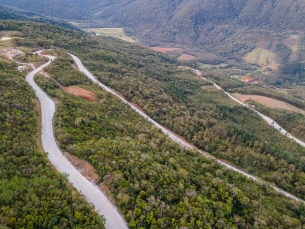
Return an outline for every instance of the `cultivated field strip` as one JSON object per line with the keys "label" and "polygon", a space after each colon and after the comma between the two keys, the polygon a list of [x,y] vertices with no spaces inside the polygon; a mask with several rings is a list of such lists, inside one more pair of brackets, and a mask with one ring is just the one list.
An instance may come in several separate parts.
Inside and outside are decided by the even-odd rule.
{"label": "cultivated field strip", "polygon": [[[142,111],[133,105],[128,102],[125,98],[123,98],[112,90],[97,80],[84,66],[79,58],[72,54],[70,54],[73,59],[77,65],[79,70],[82,72],[95,83],[96,83],[106,91],[111,93],[119,98],[125,103],[131,106],[131,108],[152,123],[157,127],[162,130],[163,133],[169,136],[172,140],[185,147],[191,150],[195,149],[199,151],[201,153],[208,158],[211,158],[216,160],[221,164],[228,168],[238,172],[258,182],[265,183],[265,182],[260,180],[256,177],[249,174],[235,167],[221,161],[208,154],[205,152],[198,149],[197,148],[180,137],[179,137],[158,123],[153,120],[147,115]],[[276,191],[286,196],[302,202],[305,203],[305,201],[302,200],[296,197],[289,193],[282,190],[275,186],[271,185]],[[247,106],[228,93],[224,91],[229,97],[244,106]],[[215,84],[214,84],[217,89],[222,90],[222,88]],[[269,118],[265,116],[254,110],[256,112],[262,116],[263,117]],[[303,143],[304,145],[305,147],[305,143]]]}

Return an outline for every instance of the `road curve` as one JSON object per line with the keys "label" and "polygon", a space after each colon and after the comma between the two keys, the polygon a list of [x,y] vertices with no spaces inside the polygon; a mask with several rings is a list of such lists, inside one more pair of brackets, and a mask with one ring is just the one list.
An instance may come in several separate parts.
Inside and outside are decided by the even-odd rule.
{"label": "road curve", "polygon": [[[304,147],[305,147],[305,142],[302,141],[296,138],[290,134],[283,128],[273,120],[267,116],[266,116],[252,108],[240,101],[236,98],[224,90],[219,86],[215,83],[211,81],[209,82],[212,82],[217,89],[222,90],[223,90],[223,92],[233,100],[242,105],[250,109],[254,112],[258,114],[260,116],[269,124],[276,129],[281,133],[287,137],[293,140]],[[202,79],[209,81],[206,78],[202,77]]]}
{"label": "road curve", "polygon": [[[111,93],[119,98],[125,103],[130,105],[133,110],[134,110],[149,121],[162,130],[163,133],[169,136],[172,140],[185,147],[192,150],[195,149],[199,151],[201,153],[206,157],[208,158],[212,158],[218,161],[218,163],[219,163],[228,168],[238,172],[254,180],[262,183],[266,183],[266,182],[258,180],[258,178],[247,173],[241,170],[223,162],[209,155],[203,151],[199,150],[192,145],[186,142],[180,138],[175,135],[170,131],[153,120],[139,109],[128,102],[128,101],[121,97],[109,88],[97,80],[84,66],[79,58],[72,54],[70,54],[73,59],[78,67],[78,69],[82,72],[95,83],[96,83],[106,91]],[[279,193],[286,196],[298,201],[305,203],[305,201],[302,200],[298,198],[287,192],[286,192],[275,186],[271,185],[272,189],[273,188]],[[237,102],[241,103],[241,102],[232,96],[228,93],[227,93],[232,99],[237,100]],[[218,85],[214,84],[218,89],[222,90]],[[243,104],[241,104],[245,106],[247,105]]]}
{"label": "road curve", "polygon": [[48,153],[48,157],[51,162],[56,168],[59,172],[63,173],[68,174],[68,179],[73,185],[81,194],[85,195],[88,202],[94,205],[96,210],[99,210],[99,214],[103,215],[106,219],[106,223],[105,225],[107,229],[123,229],[128,228],[126,223],[118,212],[116,207],[108,200],[104,194],[100,191],[96,185],[90,182],[78,172],[62,153],[57,145],[54,137],[53,126],[53,118],[55,111],[55,104],[42,89],[40,89],[34,81],[34,75],[47,66],[56,58],[52,56],[44,56],[49,58],[49,62],[34,70],[26,77],[26,81],[31,85],[35,92],[41,104],[42,116],[42,133],[41,138],[44,151]]}

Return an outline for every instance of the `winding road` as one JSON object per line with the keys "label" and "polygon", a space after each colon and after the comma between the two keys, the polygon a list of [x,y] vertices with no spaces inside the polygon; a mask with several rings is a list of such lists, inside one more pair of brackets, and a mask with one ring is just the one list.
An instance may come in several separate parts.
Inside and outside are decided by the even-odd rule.
{"label": "winding road", "polygon": [[[35,92],[41,104],[42,116],[42,133],[41,138],[44,151],[48,153],[48,157],[51,162],[58,171],[64,174],[67,174],[70,182],[81,194],[85,195],[88,202],[94,205],[96,210],[99,210],[99,214],[103,215],[106,219],[106,223],[105,225],[107,229],[123,229],[128,228],[126,223],[115,207],[107,198],[98,188],[95,184],[90,182],[83,176],[74,167],[67,159],[62,153],[57,145],[54,137],[53,124],[53,118],[55,111],[55,103],[48,96],[34,81],[34,76],[41,70],[50,64],[56,57],[44,55],[50,60],[47,63],[38,68],[33,71],[26,77],[26,81],[31,85]],[[37,53],[40,54],[41,51]]]}
{"label": "winding road", "polygon": [[[74,167],[62,153],[56,143],[53,128],[53,117],[56,109],[55,104],[49,97],[34,81],[34,76],[41,70],[50,64],[56,57],[44,55],[50,60],[45,64],[34,70],[26,77],[26,81],[32,86],[41,104],[42,114],[42,134],[41,138],[44,151],[48,153],[48,157],[50,161],[59,172],[68,175],[69,182],[82,194],[85,195],[88,202],[94,205],[96,210],[99,210],[99,213],[105,217],[106,221],[105,225],[107,229],[127,229],[127,224],[119,213],[117,209],[98,188],[95,184],[90,182],[83,176]],[[129,104],[131,108],[159,128],[174,141],[190,150],[195,149],[208,158],[212,158],[216,160],[221,164],[228,168],[238,172],[258,182],[265,183],[257,179],[258,178],[246,173],[241,170],[223,162],[204,152],[198,149],[153,120],[139,109],[117,94],[112,90],[97,80],[83,65],[80,59],[74,55],[70,54],[77,65],[79,70],[106,91],[120,98],[124,103]],[[280,189],[275,186],[271,186],[278,192],[286,196],[305,203],[304,201]],[[252,109],[255,112],[265,119],[265,120],[276,128],[281,128],[269,118]],[[229,94],[225,92],[228,96],[244,106],[247,106]],[[222,90],[219,86],[215,84],[218,89]],[[41,50],[36,53],[40,54]]]}
{"label": "winding road", "polygon": [[[134,110],[149,121],[162,130],[163,133],[169,136],[172,140],[185,147],[191,150],[195,149],[199,151],[201,153],[208,158],[212,158],[218,161],[218,163],[219,163],[228,168],[238,172],[248,177],[248,178],[252,178],[255,181],[263,183],[267,183],[265,182],[260,180],[256,177],[249,174],[235,167],[221,161],[208,154],[203,151],[199,150],[195,147],[192,144],[188,143],[181,138],[177,136],[167,129],[153,120],[139,109],[117,94],[109,88],[97,80],[84,66],[79,58],[72,54],[70,54],[73,59],[75,62],[79,70],[82,72],[95,83],[96,83],[106,91],[111,93],[119,98],[125,103],[130,105],[133,110]],[[294,199],[301,202],[305,203],[305,201],[301,199],[296,197],[289,193],[284,191],[277,187],[273,185],[269,185],[272,187],[278,192],[286,196]],[[269,123],[271,119],[266,116],[263,115],[253,109],[252,110],[257,113],[262,117]],[[231,99],[233,99],[244,106],[247,106],[228,93],[224,91]],[[214,83],[215,87],[220,90],[222,90],[222,88],[218,86],[218,85]],[[206,80],[208,80],[203,77],[202,78]],[[274,121],[272,120],[270,124]],[[304,145],[305,147],[305,143],[303,143]]]}

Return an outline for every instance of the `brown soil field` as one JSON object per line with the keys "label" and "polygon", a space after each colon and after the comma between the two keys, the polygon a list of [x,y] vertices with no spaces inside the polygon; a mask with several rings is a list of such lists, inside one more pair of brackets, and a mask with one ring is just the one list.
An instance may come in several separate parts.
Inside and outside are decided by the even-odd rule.
{"label": "brown soil field", "polygon": [[255,95],[244,95],[236,93],[232,95],[242,102],[246,102],[248,100],[252,100],[262,104],[270,108],[284,109],[287,110],[303,114],[304,115],[305,115],[305,111],[298,108],[294,106],[289,104],[282,101],[277,100],[263,96]]}
{"label": "brown soil field", "polygon": [[182,54],[177,58],[180,60],[192,60],[196,59],[196,57],[191,55],[186,54]]}
{"label": "brown soil field", "polygon": [[69,93],[74,94],[74,95],[79,96],[91,102],[95,102],[97,100],[97,96],[93,93],[91,92],[76,86],[72,86],[68,87],[61,87],[63,90]]}
{"label": "brown soil field", "polygon": [[172,51],[176,51],[177,50],[182,51],[182,49],[180,48],[166,48],[154,47],[150,47],[151,50],[158,51],[164,53]]}

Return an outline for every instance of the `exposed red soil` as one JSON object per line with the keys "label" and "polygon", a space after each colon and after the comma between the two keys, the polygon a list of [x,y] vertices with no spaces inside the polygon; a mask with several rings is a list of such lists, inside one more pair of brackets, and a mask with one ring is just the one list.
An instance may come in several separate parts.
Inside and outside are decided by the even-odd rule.
{"label": "exposed red soil", "polygon": [[122,98],[125,99],[125,97],[119,92],[111,88],[109,88],[109,89]]}
{"label": "exposed red soil", "polygon": [[250,77],[244,77],[242,80],[242,81],[247,82],[251,81],[252,80],[254,79]]}
{"label": "exposed red soil", "polygon": [[148,116],[138,105],[132,102],[129,103],[131,104],[138,109],[144,114]]}
{"label": "exposed red soil", "polygon": [[158,51],[164,53],[172,51],[177,51],[175,50],[182,51],[182,49],[180,48],[166,48],[154,47],[150,47],[151,50]]}
{"label": "exposed red soil", "polygon": [[113,204],[115,204],[115,200],[114,197],[113,197],[111,192],[107,186],[103,183],[102,182],[99,186],[99,188],[105,195],[109,201]]}
{"label": "exposed red soil", "polygon": [[99,177],[95,172],[94,168],[85,160],[81,160],[76,157],[69,154],[70,153],[65,152],[64,154],[68,159],[69,161],[73,163],[73,164],[87,180],[91,181],[96,182],[99,180]]}
{"label": "exposed red soil", "polygon": [[75,64],[71,64],[71,65],[75,70],[79,71],[78,66]]}
{"label": "exposed red soil", "polygon": [[33,65],[37,68],[38,68],[47,62],[39,62]]}
{"label": "exposed red soil", "polygon": [[91,102],[95,102],[97,100],[97,96],[93,93],[91,92],[76,86],[72,86],[68,87],[62,87],[60,88],[67,92],[73,94],[77,96],[79,96]]}
{"label": "exposed red soil", "polygon": [[192,60],[196,59],[196,57],[191,55],[186,54],[182,54],[177,58],[180,60]]}
{"label": "exposed red soil", "polygon": [[46,50],[44,50],[39,54],[44,55],[50,55],[44,51]]}
{"label": "exposed red soil", "polygon": [[197,79],[201,79],[196,75],[194,75],[193,78]]}

